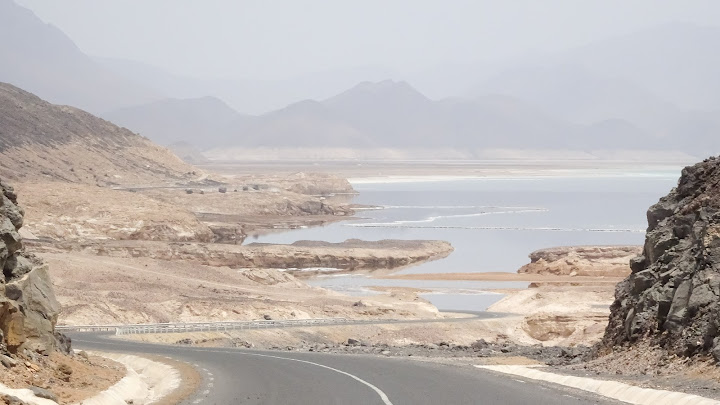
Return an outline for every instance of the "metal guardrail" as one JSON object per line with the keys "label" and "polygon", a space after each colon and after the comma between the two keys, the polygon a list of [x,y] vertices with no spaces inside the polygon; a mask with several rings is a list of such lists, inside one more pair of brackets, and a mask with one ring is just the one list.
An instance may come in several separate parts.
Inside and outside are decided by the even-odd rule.
{"label": "metal guardrail", "polygon": [[265,320],[243,321],[217,322],[173,323],[139,324],[107,325],[58,325],[55,329],[59,331],[93,332],[108,331],[115,331],[115,335],[160,333],[175,333],[209,331],[220,331],[275,328],[328,325],[351,324],[362,324],[383,322],[394,322],[399,321],[394,319],[380,320],[356,320],[344,318],[317,318],[313,319],[287,320]]}

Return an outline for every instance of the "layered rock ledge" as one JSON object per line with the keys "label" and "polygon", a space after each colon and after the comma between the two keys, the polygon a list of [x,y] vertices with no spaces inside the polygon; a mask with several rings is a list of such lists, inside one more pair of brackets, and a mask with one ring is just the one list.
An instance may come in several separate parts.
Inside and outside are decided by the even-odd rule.
{"label": "layered rock ledge", "polygon": [[628,276],[630,272],[629,261],[642,253],[642,246],[575,246],[571,247],[557,247],[537,250],[530,254],[531,263],[524,265],[518,270],[518,274],[534,274],[568,276],[622,277]]}
{"label": "layered rock ledge", "polygon": [[178,260],[198,263],[213,266],[225,266],[233,268],[264,268],[291,269],[307,276],[314,272],[301,269],[321,268],[327,273],[335,271],[340,272],[385,269],[390,270],[444,257],[454,251],[450,243],[443,241],[414,241],[392,240],[371,241],[349,240],[338,243],[311,241],[300,241],[287,245],[264,244],[256,243],[245,245],[230,245],[195,243],[170,243],[147,241],[101,241],[58,243],[53,246],[63,250],[87,253],[101,256],[122,257],[144,257],[172,261]]}

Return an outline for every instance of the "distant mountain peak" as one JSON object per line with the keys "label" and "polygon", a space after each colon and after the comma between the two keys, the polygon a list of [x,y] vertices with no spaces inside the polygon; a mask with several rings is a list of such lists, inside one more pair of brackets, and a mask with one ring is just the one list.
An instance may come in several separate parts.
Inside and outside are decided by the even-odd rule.
{"label": "distant mountain peak", "polygon": [[425,96],[405,81],[398,81],[387,79],[379,82],[363,81],[346,92],[361,92],[378,94],[399,93],[415,94],[416,95],[425,98]]}
{"label": "distant mountain peak", "polygon": [[404,81],[385,80],[378,82],[364,81],[346,91],[321,102],[328,106],[334,107],[349,106],[359,103],[364,104],[380,102],[386,103],[411,104],[423,104],[431,102],[427,97],[414,88],[408,83]]}
{"label": "distant mountain peak", "polygon": [[281,109],[274,112],[268,113],[270,114],[278,112],[284,112],[307,113],[313,113],[327,110],[325,106],[321,103],[315,100],[310,99],[306,99],[291,104]]}

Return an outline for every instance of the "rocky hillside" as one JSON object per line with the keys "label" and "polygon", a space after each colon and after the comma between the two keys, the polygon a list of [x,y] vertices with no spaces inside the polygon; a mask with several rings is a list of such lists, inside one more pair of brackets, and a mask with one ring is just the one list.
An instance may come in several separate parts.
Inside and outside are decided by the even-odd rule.
{"label": "rocky hillside", "polygon": [[720,158],[711,158],[683,170],[677,187],[647,211],[648,227],[643,253],[631,261],[631,275],[618,285],[603,343],[606,348],[642,341],[659,346],[675,354],[687,356],[712,352],[720,360]]}
{"label": "rocky hillside", "polygon": [[0,181],[0,266],[3,270],[0,280],[0,355],[20,353],[25,349],[40,353],[47,353],[58,347],[58,336],[54,335],[54,327],[59,313],[60,307],[55,298],[47,267],[37,258],[24,252],[21,238],[18,233],[23,224],[23,209],[17,205],[17,197],[13,188]]}
{"label": "rocky hillside", "polygon": [[99,185],[121,185],[152,184],[192,180],[198,177],[195,168],[183,162],[169,151],[132,132],[76,108],[51,104],[32,94],[6,83],[0,83],[0,176],[9,180],[62,181]]}

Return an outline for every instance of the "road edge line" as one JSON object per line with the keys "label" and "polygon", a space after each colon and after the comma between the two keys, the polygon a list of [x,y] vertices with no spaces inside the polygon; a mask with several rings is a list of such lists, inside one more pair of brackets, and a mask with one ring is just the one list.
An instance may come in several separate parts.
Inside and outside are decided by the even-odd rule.
{"label": "road edge line", "polygon": [[[328,366],[310,361],[285,357],[268,355],[256,353],[250,353],[238,351],[236,352],[222,351],[220,352],[251,356],[271,358],[282,360],[293,361],[312,365],[330,370],[350,377],[374,390],[379,396],[385,405],[393,405],[388,396],[380,389],[366,380],[347,372]],[[193,350],[202,352],[204,350],[194,349],[190,349]]]}
{"label": "road edge line", "polygon": [[476,368],[523,377],[529,379],[553,383],[593,393],[605,397],[614,399],[632,404],[643,405],[720,405],[720,401],[695,395],[678,392],[639,387],[615,381],[593,379],[586,377],[581,377],[557,374],[523,366],[513,365],[475,365]]}

